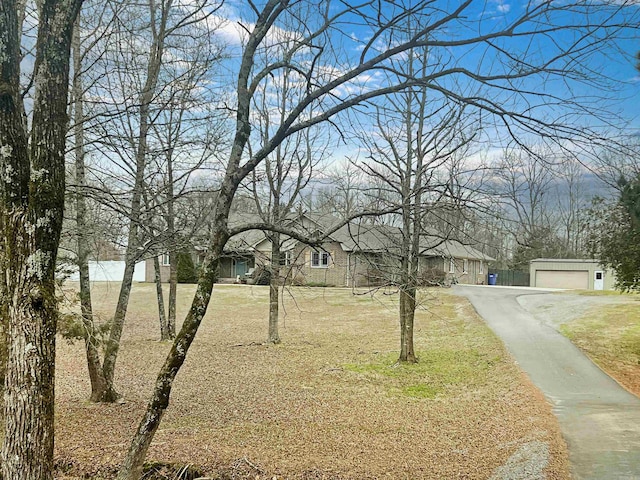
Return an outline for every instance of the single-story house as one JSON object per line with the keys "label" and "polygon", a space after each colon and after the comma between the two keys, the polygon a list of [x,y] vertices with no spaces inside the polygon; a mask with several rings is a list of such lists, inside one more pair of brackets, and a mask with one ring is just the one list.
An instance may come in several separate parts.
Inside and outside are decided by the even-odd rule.
{"label": "single-story house", "polygon": [[615,283],[615,274],[601,266],[598,260],[588,259],[559,259],[539,258],[530,261],[530,286],[535,287],[598,290],[613,290]]}
{"label": "single-story house", "polygon": [[[312,247],[298,243],[290,247],[288,257],[284,255],[285,260],[291,267],[288,274],[294,283],[307,284],[321,284],[338,286],[361,287],[392,283],[398,278],[400,266],[399,246],[402,240],[401,230],[395,226],[352,224],[344,226],[329,236],[328,240],[320,247]],[[420,244],[419,273],[434,270],[441,272],[443,277],[454,279],[460,283],[472,284],[485,283],[487,262],[494,259],[457,241],[445,239],[433,232],[422,237]]]}
{"label": "single-story house", "polygon": [[[398,247],[402,238],[401,230],[397,227],[349,223],[331,234],[321,246],[312,247],[290,238],[282,238],[280,265],[283,282],[304,285],[324,285],[353,287],[372,286],[393,282],[397,278],[400,261]],[[444,238],[435,231],[422,237],[420,245],[419,271],[436,270],[443,276],[461,283],[472,284],[486,283],[487,263],[494,258],[460,242]],[[271,244],[262,231],[250,230],[231,238],[225,249],[225,255],[221,262],[219,281],[234,281],[260,265],[268,265],[271,261]],[[340,221],[332,217],[303,214],[294,219],[296,228],[308,233],[325,231]],[[161,263],[167,270],[167,275],[162,276],[163,281],[168,278],[168,256],[162,255]],[[148,281],[153,281],[153,261],[148,262]],[[196,263],[204,257],[204,252],[201,248],[197,253]],[[249,219],[244,215],[245,222]]]}

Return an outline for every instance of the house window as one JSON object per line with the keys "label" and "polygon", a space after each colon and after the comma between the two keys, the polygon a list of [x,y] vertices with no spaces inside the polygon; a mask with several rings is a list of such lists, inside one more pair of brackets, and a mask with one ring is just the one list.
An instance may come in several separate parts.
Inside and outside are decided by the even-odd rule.
{"label": "house window", "polygon": [[468,273],[469,262],[468,259],[463,259],[463,273]]}
{"label": "house window", "polygon": [[280,257],[279,262],[280,266],[287,266],[291,265],[292,261],[292,253],[291,251],[288,251],[284,252],[280,252]]}
{"label": "house window", "polygon": [[480,261],[479,264],[479,274],[483,274],[484,272],[484,266],[482,261]]}
{"label": "house window", "polygon": [[449,273],[455,273],[455,262],[454,258],[450,258],[449,267]]}
{"label": "house window", "polygon": [[170,264],[170,257],[168,253],[164,253],[162,256],[161,261],[162,266],[169,266]]}
{"label": "house window", "polygon": [[330,254],[327,252],[312,252],[311,263],[311,267],[316,268],[328,268],[330,260]]}

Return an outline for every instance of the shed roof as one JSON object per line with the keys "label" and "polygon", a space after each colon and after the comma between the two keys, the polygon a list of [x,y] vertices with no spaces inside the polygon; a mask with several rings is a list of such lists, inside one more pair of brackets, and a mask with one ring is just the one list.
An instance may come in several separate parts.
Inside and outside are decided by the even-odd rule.
{"label": "shed roof", "polygon": [[530,261],[530,263],[536,262],[543,263],[591,263],[600,264],[600,261],[596,259],[573,259],[551,258],[538,258]]}

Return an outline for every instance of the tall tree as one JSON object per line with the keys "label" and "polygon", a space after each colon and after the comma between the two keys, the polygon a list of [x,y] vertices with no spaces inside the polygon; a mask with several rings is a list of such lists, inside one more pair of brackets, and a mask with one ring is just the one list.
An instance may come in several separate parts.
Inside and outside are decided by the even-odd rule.
{"label": "tall tree", "polygon": [[[276,147],[271,155],[267,156],[261,166],[252,172],[251,185],[257,213],[266,224],[284,226],[291,221],[291,215],[303,192],[311,180],[314,168],[323,157],[327,140],[322,138],[319,130],[305,129],[287,138]],[[255,128],[257,135],[253,141],[256,145],[248,144],[248,150],[250,157],[253,150],[263,147],[265,142],[269,141],[272,129],[279,127],[285,120],[290,108],[290,102],[299,96],[299,90],[305,86],[298,81],[298,73],[289,69],[284,69],[279,75],[274,76],[257,91],[253,99],[257,119]],[[279,301],[280,286],[284,279],[281,276],[281,266],[287,266],[290,259],[282,249],[283,243],[289,239],[276,231],[267,231],[266,236],[271,245],[271,250],[268,268],[270,273],[268,334],[267,339],[269,343],[277,344],[281,341],[279,331]],[[290,49],[295,39],[282,39],[279,48]],[[262,64],[266,66],[271,62],[268,57],[260,59]],[[269,50],[265,55],[273,53]]]}
{"label": "tall tree", "polygon": [[[121,397],[114,384],[115,370],[136,263],[148,256],[176,250],[173,246],[174,229],[163,227],[162,222],[167,221],[170,227],[174,221],[175,183],[188,184],[189,174],[172,170],[181,149],[200,158],[200,163],[210,153],[205,143],[211,138],[202,127],[206,121],[201,115],[188,113],[190,108],[197,109],[203,105],[195,100],[192,92],[209,90],[204,77],[210,74],[212,64],[220,54],[211,37],[215,22],[211,20],[215,11],[201,1],[185,4],[171,0],[158,2],[124,3],[112,9],[109,27],[110,35],[90,43],[91,47],[106,53],[91,55],[92,63],[82,71],[91,79],[87,96],[93,99],[93,118],[83,124],[84,134],[98,154],[97,168],[93,168],[93,196],[126,217],[125,269],[101,367],[104,389],[91,397],[100,401],[112,402]],[[162,329],[165,339],[171,338],[175,329],[175,281],[170,292],[170,308]],[[197,146],[182,139],[188,121],[204,141]],[[168,187],[165,179],[168,174],[171,180]],[[191,133],[188,138],[192,141],[196,133]],[[195,116],[199,125],[193,126]],[[172,218],[167,220],[167,210]]]}
{"label": "tall tree", "polygon": [[[202,215],[193,215],[194,211],[190,209],[190,215],[180,215],[179,210],[186,197],[197,191],[191,184],[192,175],[207,164],[207,160],[218,152],[222,118],[214,112],[208,85],[213,68],[220,60],[221,50],[212,45],[208,34],[184,39],[183,47],[179,52],[179,61],[165,63],[164,70],[169,72],[163,77],[163,88],[155,102],[162,104],[152,125],[152,138],[155,145],[149,152],[154,171],[150,173],[149,187],[156,205],[148,205],[148,209],[157,217],[162,228],[160,244],[169,261],[169,286],[168,313],[165,326],[161,330],[161,340],[170,340],[176,336],[176,304],[178,276],[178,252],[190,248],[187,240],[200,226],[198,221]],[[159,309],[162,313],[164,306],[158,289]],[[154,265],[158,263],[156,254]]]}
{"label": "tall tree", "polygon": [[325,180],[320,188],[317,192],[313,192],[315,199],[315,206],[313,206],[313,211],[336,216],[341,219],[346,219],[352,217],[360,211],[365,210],[365,192],[367,187],[362,170],[358,165],[359,163],[357,158],[353,158],[341,165],[336,165],[329,170],[325,169],[323,173]]}
{"label": "tall tree", "polygon": [[558,226],[558,235],[564,243],[565,256],[580,258],[584,256],[585,250],[585,237],[588,233],[586,229],[586,212],[591,193],[587,186],[586,179],[588,171],[580,162],[570,157],[565,159],[554,169],[557,173],[558,179],[556,183],[556,222]]}
{"label": "tall tree", "polygon": [[73,112],[73,132],[75,165],[76,247],[76,258],[79,274],[80,303],[87,363],[91,386],[90,400],[96,402],[100,400],[107,385],[102,369],[99,347],[93,315],[89,269],[90,246],[89,241],[89,231],[87,213],[87,203],[84,134],[85,115],[84,110],[84,92],[82,80],[82,55],[80,29],[80,15],[74,27],[72,42],[73,58],[72,102]]}
{"label": "tall tree", "polygon": [[20,80],[21,44],[25,2],[5,0],[0,9],[0,167],[2,171],[0,208],[1,254],[3,277],[1,284],[1,315],[8,332],[9,352],[5,382],[4,439],[2,450],[2,477],[6,479],[53,479],[55,342],[58,315],[54,274],[63,216],[65,185],[65,140],[68,122],[67,101],[69,82],[70,50],[73,28],[82,0],[44,0],[38,3],[37,19],[38,28],[33,76],[33,103],[30,108],[31,122],[26,121]]}
{"label": "tall tree", "polygon": [[[460,203],[459,192],[454,190],[448,172],[453,166],[457,151],[464,148],[472,139],[464,133],[473,116],[466,116],[463,105],[447,99],[440,101],[432,100],[430,90],[425,86],[417,86],[389,95],[376,107],[376,120],[374,134],[363,139],[369,150],[368,160],[363,168],[371,176],[383,185],[388,194],[387,201],[397,207],[400,236],[394,244],[393,249],[386,254],[389,258],[383,262],[390,269],[389,280],[396,284],[399,292],[400,351],[399,361],[413,363],[417,361],[414,346],[414,321],[417,304],[419,261],[423,250],[435,247],[447,238],[446,232],[453,228],[459,230],[458,226],[449,224],[440,239],[427,231],[424,224],[425,214],[445,203]],[[429,73],[432,57],[428,49],[409,49],[402,61],[392,62],[394,72],[398,72],[398,78],[392,79],[390,83],[401,83],[401,78],[423,78]],[[419,17],[408,19],[407,32],[410,37],[419,21]]]}
{"label": "tall tree", "polygon": [[640,291],[640,177],[636,177],[631,180],[621,178],[618,183],[619,187],[619,197],[614,203],[607,203],[601,198],[595,200],[589,216],[589,230],[591,234],[588,242],[590,253],[601,262],[603,266],[610,268],[615,272],[616,282],[616,288],[625,291]]}
{"label": "tall tree", "polygon": [[514,240],[515,245],[510,263],[510,268],[526,270],[531,259],[545,257],[558,258],[564,254],[563,242],[558,237],[555,230],[554,213],[555,205],[553,195],[556,175],[552,168],[555,163],[555,155],[551,149],[539,146],[535,147],[517,145],[506,150],[496,169],[498,181],[495,186],[504,206],[499,212],[507,230]]}

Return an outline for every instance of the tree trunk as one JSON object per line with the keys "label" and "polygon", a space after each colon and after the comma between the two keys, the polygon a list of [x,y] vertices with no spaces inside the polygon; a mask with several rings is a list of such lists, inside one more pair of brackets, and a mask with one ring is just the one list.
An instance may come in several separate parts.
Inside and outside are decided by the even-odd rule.
{"label": "tree trunk", "polygon": [[167,232],[173,244],[170,249],[169,256],[170,262],[170,272],[169,285],[170,287],[169,296],[168,338],[174,339],[176,335],[176,300],[177,302],[178,264],[175,237],[176,237],[175,226],[174,191],[173,160],[173,151],[170,149],[167,156],[167,171],[168,181],[167,204]]}
{"label": "tree trunk", "polygon": [[109,338],[106,345],[103,366],[103,372],[107,385],[106,391],[101,401],[106,402],[114,402],[120,399],[121,395],[116,391],[114,383],[115,366],[119,350],[121,337],[127,310],[132,284],[135,265],[135,251],[132,252],[135,240],[131,240],[132,235],[137,239],[137,228],[133,229],[133,225],[130,225],[129,243],[127,247],[127,254],[125,262],[125,270],[122,281],[115,313],[111,325]]}
{"label": "tree trunk", "polygon": [[177,290],[178,275],[177,274],[177,253],[175,249],[169,254],[170,262],[169,294],[169,314],[167,328],[167,339],[174,339],[176,335],[176,312]]}
{"label": "tree trunk", "polygon": [[280,265],[280,257],[281,253],[280,246],[280,235],[274,232],[271,236],[271,270],[269,294],[269,319],[268,342],[274,344],[279,344],[281,341],[278,330],[279,318],[279,299]]}
{"label": "tree trunk", "polygon": [[80,26],[78,18],[74,26],[72,41],[74,72],[72,87],[73,108],[74,108],[75,171],[76,193],[77,263],[79,271],[80,302],[82,319],[84,330],[84,339],[88,370],[91,386],[90,402],[98,402],[103,396],[106,389],[106,382],[103,373],[93,317],[88,260],[90,252],[87,236],[85,188],[86,182],[84,155],[84,129],[83,90],[81,78]]}
{"label": "tree trunk", "polygon": [[22,116],[23,109],[19,83],[20,41],[18,6],[14,0],[3,0],[0,12],[0,130],[0,167],[4,174],[0,182],[0,227],[2,232],[0,254],[4,280],[2,284],[2,313],[7,315],[6,319],[10,341],[5,383],[5,426],[1,468],[3,479],[48,480],[53,478],[55,354],[55,339],[58,316],[54,274],[63,216],[65,184],[65,140],[68,123],[67,104],[71,34],[82,1],[61,2],[46,0],[40,3],[34,82],[35,92],[32,111],[30,144]]}
{"label": "tree trunk", "polygon": [[399,308],[401,335],[401,345],[399,361],[407,363],[417,363],[417,358],[414,349],[414,337],[413,333],[416,301],[415,303],[416,288],[412,287],[402,286],[400,290]]}
{"label": "tree trunk", "polygon": [[55,284],[51,269],[46,283],[28,273],[26,264],[20,272],[14,272],[19,278],[13,295],[23,300],[9,308],[10,336],[11,340],[6,381],[5,406],[5,440],[2,453],[2,466],[3,478],[36,480],[53,478],[54,413],[55,341],[55,327],[57,319],[57,306],[55,298]]}
{"label": "tree trunk", "polygon": [[163,341],[172,339],[169,335],[164,302],[160,268],[160,263],[157,255],[153,258],[154,268],[154,279],[156,287],[156,293],[159,313],[160,333],[160,340]]}
{"label": "tree trunk", "polygon": [[219,258],[228,237],[218,228],[204,263],[203,269],[191,307],[157,378],[153,395],[131,443],[128,453],[118,474],[117,480],[139,480],[142,475],[142,470],[148,449],[168,405],[171,390],[174,379],[185,360],[187,352],[193,340],[208,306],[219,265]]}

